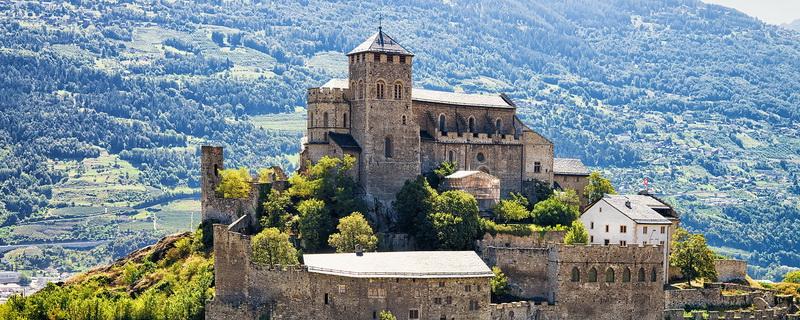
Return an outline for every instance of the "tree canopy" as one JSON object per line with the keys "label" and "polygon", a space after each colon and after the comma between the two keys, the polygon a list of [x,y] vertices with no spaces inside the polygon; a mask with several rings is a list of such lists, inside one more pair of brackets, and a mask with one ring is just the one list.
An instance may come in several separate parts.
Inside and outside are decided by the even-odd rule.
{"label": "tree canopy", "polygon": [[433,225],[439,245],[440,249],[461,250],[471,249],[474,241],[480,229],[478,211],[479,211],[477,202],[473,196],[463,191],[448,191],[439,195],[434,203],[433,212],[429,217]]}
{"label": "tree canopy", "polygon": [[551,197],[536,204],[531,214],[535,224],[542,226],[554,226],[558,225],[565,226],[569,226],[574,220],[578,218],[579,214],[577,209],[561,201],[554,197]]}
{"label": "tree canopy", "polygon": [[355,212],[350,215],[339,220],[337,230],[340,232],[330,235],[328,242],[330,246],[335,247],[337,252],[355,252],[357,246],[359,246],[365,251],[372,251],[377,248],[378,240],[368,222],[361,213]]}
{"label": "tree canopy", "polygon": [[564,241],[565,244],[587,244],[589,241],[589,236],[588,232],[583,224],[580,220],[576,219],[576,220],[572,222],[571,226],[567,233],[565,234]]}
{"label": "tree canopy", "polygon": [[300,233],[300,237],[303,241],[304,246],[308,251],[313,252],[324,247],[328,238],[333,231],[335,221],[328,212],[325,207],[325,202],[319,199],[310,199],[301,201],[298,205],[297,209],[299,213],[298,225],[298,229]]}
{"label": "tree canopy", "polygon": [[272,227],[263,230],[251,238],[252,261],[258,264],[265,265],[295,265],[299,263],[297,250],[289,240],[289,235],[280,231],[279,229]]}
{"label": "tree canopy", "polygon": [[584,190],[584,195],[588,198],[590,202],[594,202],[600,199],[607,194],[617,194],[613,186],[609,180],[601,175],[600,171],[593,171],[589,176],[587,185]]}
{"label": "tree canopy", "polygon": [[672,243],[672,251],[670,257],[670,265],[678,267],[688,282],[698,278],[703,278],[710,281],[715,281],[717,277],[716,271],[714,267],[714,252],[708,248],[706,241],[703,235],[699,234],[691,234],[682,228],[678,228],[674,235]]}
{"label": "tree canopy", "polygon": [[510,221],[517,221],[522,220],[527,218],[531,215],[524,205],[516,201],[512,200],[502,200],[492,209],[496,219],[500,220],[506,223]]}
{"label": "tree canopy", "polygon": [[216,190],[219,193],[226,198],[245,198],[249,196],[251,188],[251,182],[252,178],[246,168],[243,167],[238,169],[224,169],[219,171],[220,178],[220,182]]}
{"label": "tree canopy", "polygon": [[800,270],[797,270],[793,271],[787,272],[783,279],[783,282],[794,283],[800,284]]}

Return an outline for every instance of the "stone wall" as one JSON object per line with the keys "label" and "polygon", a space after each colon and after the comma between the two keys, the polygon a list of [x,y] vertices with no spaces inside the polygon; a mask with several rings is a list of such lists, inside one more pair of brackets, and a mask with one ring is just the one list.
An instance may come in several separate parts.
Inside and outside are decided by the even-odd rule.
{"label": "stone wall", "polygon": [[706,284],[704,288],[681,289],[674,289],[666,290],[665,295],[665,309],[720,309],[746,307],[752,305],[757,301],[763,302],[770,306],[783,305],[791,305],[792,301],[783,301],[783,299],[776,299],[775,292],[769,290],[754,288],[745,285],[722,283],[716,283],[712,284]]}
{"label": "stone wall", "polygon": [[[706,319],[711,320],[726,319],[724,320],[743,319],[786,320],[800,320],[800,314],[788,314],[788,308],[772,308],[765,310],[740,310],[718,311],[693,311],[690,315],[686,315],[683,309],[672,309],[664,311],[663,320],[677,320],[692,319],[701,320]],[[708,316],[703,316],[705,312]]]}
{"label": "stone wall", "polygon": [[727,259],[714,260],[714,266],[717,273],[717,280],[721,282],[742,281],[746,281],[747,269],[747,262],[743,260]]}
{"label": "stone wall", "polygon": [[579,197],[580,201],[582,207],[589,205],[589,199],[585,196],[583,191],[588,184],[588,175],[555,174],[554,175],[554,182],[558,183],[561,188],[565,190],[570,189],[575,190]]}
{"label": "stone wall", "polygon": [[490,307],[491,312],[489,320],[527,320],[531,319],[540,320],[555,320],[559,319],[559,307],[554,305],[540,304],[528,301],[520,301],[511,303],[491,304]]}
{"label": "stone wall", "polygon": [[213,221],[216,223],[229,224],[236,220],[243,215],[250,215],[255,222],[256,213],[263,198],[271,186],[270,184],[251,183],[250,194],[245,198],[224,198],[216,190],[221,180],[219,171],[224,170],[223,155],[223,147],[202,146],[201,165],[201,209],[202,221]]}
{"label": "stone wall", "polygon": [[261,319],[265,317],[272,319],[373,319],[382,310],[389,310],[400,319],[407,319],[410,310],[418,311],[421,319],[465,319],[484,320],[490,318],[490,291],[489,278],[412,279],[406,278],[358,278],[312,273],[302,266],[260,266],[250,262],[250,237],[234,231],[235,226],[214,225],[216,296],[207,305],[206,319]]}

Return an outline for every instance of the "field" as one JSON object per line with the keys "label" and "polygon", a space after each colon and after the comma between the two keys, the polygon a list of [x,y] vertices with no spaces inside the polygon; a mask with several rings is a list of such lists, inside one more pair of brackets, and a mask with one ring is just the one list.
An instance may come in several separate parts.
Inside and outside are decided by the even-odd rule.
{"label": "field", "polygon": [[267,130],[279,130],[295,132],[303,132],[306,128],[306,114],[304,110],[302,112],[275,114],[255,115],[250,117],[250,122],[254,124],[257,127]]}

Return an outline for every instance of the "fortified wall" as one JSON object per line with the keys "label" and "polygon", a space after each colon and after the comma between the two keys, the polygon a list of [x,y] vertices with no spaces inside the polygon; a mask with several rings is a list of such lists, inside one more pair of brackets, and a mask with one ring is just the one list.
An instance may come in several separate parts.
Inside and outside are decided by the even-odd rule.
{"label": "fortified wall", "polygon": [[[552,240],[561,239],[554,236],[520,237],[501,235],[497,237],[488,236],[478,243],[479,253],[488,265],[497,265],[508,276],[512,294],[522,299],[530,301],[529,305],[548,304],[548,308],[529,308],[528,317],[533,316],[534,311],[546,319],[661,319],[664,308],[664,254],[662,246],[629,246],[565,245]],[[510,318],[507,314],[497,319],[514,319],[520,315],[520,310],[516,307],[515,318]]]}

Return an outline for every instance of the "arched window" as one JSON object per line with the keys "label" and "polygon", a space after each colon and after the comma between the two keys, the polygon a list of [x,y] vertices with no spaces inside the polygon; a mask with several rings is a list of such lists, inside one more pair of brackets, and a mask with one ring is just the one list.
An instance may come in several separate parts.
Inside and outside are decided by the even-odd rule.
{"label": "arched window", "polygon": [[406,125],[406,117],[404,114],[402,117],[402,124],[405,125]]}
{"label": "arched window", "polygon": [[497,118],[495,124],[496,130],[498,133],[502,133],[502,120],[499,118]]}
{"label": "arched window", "polygon": [[454,162],[454,151],[449,151],[448,156],[448,161],[452,163]]}
{"label": "arched window", "polygon": [[402,94],[403,86],[401,82],[396,82],[394,86],[394,99],[397,100],[401,100],[402,98]]}
{"label": "arched window", "polygon": [[443,133],[443,135],[446,131],[446,118],[444,114],[441,114],[439,117],[439,131]]}
{"label": "arched window", "polygon": [[609,283],[615,282],[615,273],[613,269],[613,268],[610,267],[606,270],[605,275],[605,281]]}
{"label": "arched window", "polygon": [[479,152],[476,156],[476,159],[477,161],[482,163],[483,162],[486,160],[485,155],[483,153]]}
{"label": "arched window", "polygon": [[597,282],[597,270],[593,267],[589,270],[588,275],[588,282]]}
{"label": "arched window", "polygon": [[640,268],[638,272],[638,281],[640,282],[644,282],[645,280],[645,272],[644,268]]}
{"label": "arched window", "polygon": [[390,137],[386,137],[385,140],[384,150],[385,152],[385,158],[392,158],[393,156],[393,148],[392,141]]}
{"label": "arched window", "polygon": [[219,177],[219,168],[217,164],[214,164],[214,173],[215,177]]}
{"label": "arched window", "polygon": [[347,113],[344,113],[343,116],[343,127],[347,128],[348,126],[348,117]]}
{"label": "arched window", "polygon": [[385,97],[385,85],[384,81],[378,81],[376,85],[376,95],[377,99],[384,99]]}
{"label": "arched window", "polygon": [[470,133],[475,133],[475,119],[472,117],[470,117],[468,121],[468,129]]}
{"label": "arched window", "polygon": [[479,171],[481,171],[488,174],[491,174],[490,170],[485,166],[481,166],[480,168],[479,166]]}
{"label": "arched window", "polygon": [[310,112],[309,115],[309,119],[310,127],[314,127],[314,116],[313,112]]}
{"label": "arched window", "polygon": [[626,267],[623,272],[623,277],[622,281],[625,282],[630,282],[631,280],[631,272],[629,268],[627,267]]}
{"label": "arched window", "polygon": [[323,115],[323,125],[324,127],[328,127],[329,125],[329,117],[327,112],[324,112]]}
{"label": "arched window", "polygon": [[651,272],[651,282],[656,282],[657,280],[657,272],[656,267],[653,267],[652,271]]}
{"label": "arched window", "polygon": [[574,282],[579,282],[580,280],[580,272],[578,268],[577,267],[573,267],[571,273],[571,281]]}
{"label": "arched window", "polygon": [[365,87],[363,82],[361,81],[359,81],[358,88],[358,99],[364,99],[365,97]]}

